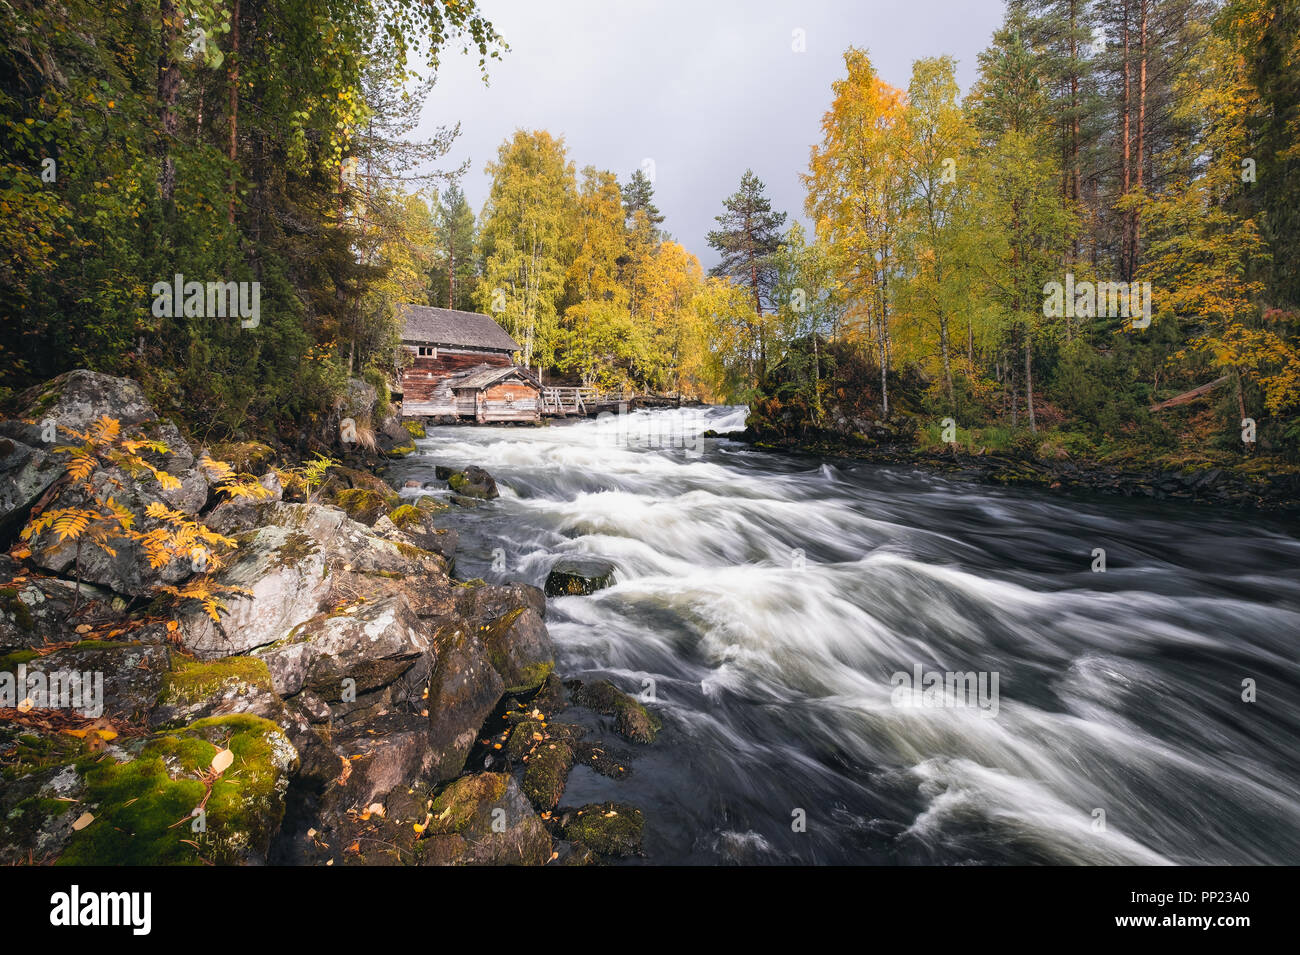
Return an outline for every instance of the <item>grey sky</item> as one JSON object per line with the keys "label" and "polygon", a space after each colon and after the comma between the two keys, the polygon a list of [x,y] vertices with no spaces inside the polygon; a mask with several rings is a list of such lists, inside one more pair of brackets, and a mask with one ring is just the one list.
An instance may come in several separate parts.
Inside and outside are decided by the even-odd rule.
{"label": "grey sky", "polygon": [[[884,81],[905,88],[914,59],[947,53],[958,60],[958,78],[964,92],[976,76],[976,54],[987,45],[1002,15],[1003,0],[864,0],[832,2],[682,0],[629,2],[562,0],[480,0],[481,9],[511,46],[500,62],[491,62],[489,87],[478,76],[477,59],[448,51],[423,117],[427,126],[461,121],[462,133],[445,167],[473,160],[462,186],[477,214],[490,185],[483,167],[515,128],[544,129],[564,137],[569,156],[579,170],[588,164],[615,172],[622,183],[647,159],[654,162],[656,203],[667,218],[663,226],[708,268],[717,259],[704,238],[747,167],[767,184],[774,208],[801,217],[804,194],[798,175],[806,171],[810,146],[820,141],[820,122],[831,101],[831,81],[843,75],[842,51],[851,44],[866,48]],[[804,30],[805,52],[793,51],[795,29]]]}

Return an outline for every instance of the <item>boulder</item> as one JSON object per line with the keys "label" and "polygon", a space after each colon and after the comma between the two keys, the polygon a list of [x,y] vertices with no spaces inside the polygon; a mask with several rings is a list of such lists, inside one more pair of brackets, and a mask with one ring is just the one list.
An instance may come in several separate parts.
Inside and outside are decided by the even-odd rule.
{"label": "boulder", "polygon": [[555,649],[541,617],[530,607],[519,607],[480,625],[480,635],[492,664],[503,679],[506,693],[518,693],[530,691],[540,687],[553,670],[555,662]]}
{"label": "boulder", "polygon": [[434,762],[434,752],[430,739],[428,720],[418,714],[407,712],[389,712],[332,734],[331,742],[341,761],[346,759],[350,767],[346,780],[331,797],[330,802],[344,809],[350,806],[368,806],[376,801],[383,801],[393,790],[410,788],[428,774]]}
{"label": "boulder", "polygon": [[394,684],[400,684],[391,702],[420,702],[430,670],[428,655],[432,644],[405,598],[397,594],[375,603],[366,603],[339,613],[317,616],[296,627],[288,637],[256,653],[266,663],[274,691],[288,698],[306,689],[329,704],[337,717],[338,708]]}
{"label": "boulder", "polygon": [[[0,682],[6,683],[13,678],[16,702],[28,697],[36,708],[69,709],[83,716],[133,724],[143,724],[157,701],[169,666],[170,652],[164,644],[132,642],[87,641],[41,656],[22,651],[0,658]],[[26,674],[26,689],[17,685],[19,674]]]}
{"label": "boulder", "polygon": [[[557,805],[564,791],[568,775],[574,764],[574,752],[566,742],[557,741],[539,743],[529,755],[523,781],[523,791],[538,808],[547,811],[553,810]],[[520,733],[518,726],[513,733]]]}
{"label": "boulder", "polygon": [[[39,424],[49,418],[58,427],[84,431],[104,414],[119,421],[124,432],[135,426],[158,419],[156,413],[139,385],[131,379],[116,377],[83,369],[75,369],[28,390],[18,397],[19,417],[36,423],[32,426],[39,431]],[[58,443],[63,443],[67,435],[60,430]]]}
{"label": "boulder", "polygon": [[611,562],[600,558],[583,556],[560,557],[555,563],[547,576],[544,593],[548,596],[587,595],[610,586],[613,582],[615,568]]}
{"label": "boulder", "polygon": [[569,688],[573,702],[603,715],[615,716],[615,730],[627,739],[640,743],[653,743],[662,724],[645,706],[607,681],[588,684],[575,680],[564,684]]}
{"label": "boulder", "polygon": [[434,800],[422,843],[422,860],[425,864],[448,865],[542,865],[550,859],[553,845],[546,829],[513,779],[505,774],[481,773],[456,779]]}
{"label": "boulder", "polygon": [[490,500],[498,497],[499,493],[495,480],[486,470],[476,466],[470,466],[463,470],[450,473],[447,479],[449,487],[459,496],[482,500]]}
{"label": "boulder", "polygon": [[461,624],[449,624],[435,636],[436,662],[430,679],[427,706],[431,729],[431,739],[435,755],[429,776],[438,781],[455,777],[460,773],[484,723],[504,694],[504,682],[493,666],[482,643],[474,633]]}
{"label": "boulder", "polygon": [[96,629],[124,622],[124,615],[118,608],[122,602],[106,590],[84,583],[78,588],[74,581],[32,574],[6,555],[0,554],[0,651],[39,647],[47,643],[65,642],[76,637],[76,627],[86,625]]}
{"label": "boulder", "polygon": [[62,465],[54,461],[44,449],[32,446],[14,438],[0,437],[0,544],[7,544],[13,540],[26,524],[32,508],[40,497],[63,472]]}
{"label": "boulder", "polygon": [[284,638],[293,628],[319,613],[332,588],[326,549],[348,520],[338,509],[314,505],[278,504],[263,511],[263,519],[275,521],[241,538],[234,560],[215,576],[218,584],[240,588],[246,593],[221,593],[227,611],[216,622],[199,609],[182,614],[182,637],[187,648],[204,660],[246,652]]}
{"label": "boulder", "polygon": [[524,583],[512,582],[505,584],[481,584],[463,589],[458,599],[457,610],[467,618],[482,623],[521,607],[532,609],[538,616],[544,619],[546,615],[546,596],[541,589]]}
{"label": "boulder", "polygon": [[559,821],[565,839],[588,848],[604,857],[630,857],[642,854],[643,817],[641,811],[623,804],[610,802],[589,805],[564,813]]}
{"label": "boulder", "polygon": [[234,656],[211,661],[203,661],[178,657],[163,677],[157,705],[149,715],[149,725],[156,727],[182,727],[202,718],[240,713],[251,713],[271,720],[281,726],[285,717],[284,704],[273,688],[270,674],[264,661],[252,656]]}

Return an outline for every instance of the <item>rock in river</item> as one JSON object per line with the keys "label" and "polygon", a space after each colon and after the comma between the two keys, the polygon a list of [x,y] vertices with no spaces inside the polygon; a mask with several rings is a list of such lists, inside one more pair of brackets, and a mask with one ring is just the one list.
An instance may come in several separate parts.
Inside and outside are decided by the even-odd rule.
{"label": "rock in river", "polygon": [[545,594],[549,596],[588,595],[613,584],[614,566],[609,561],[592,557],[563,557],[554,564],[545,582]]}

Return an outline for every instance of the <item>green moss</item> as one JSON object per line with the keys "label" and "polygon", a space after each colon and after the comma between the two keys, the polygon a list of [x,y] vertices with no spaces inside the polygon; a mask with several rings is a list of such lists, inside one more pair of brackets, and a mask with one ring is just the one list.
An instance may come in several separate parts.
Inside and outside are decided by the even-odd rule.
{"label": "green moss", "polygon": [[422,439],[427,437],[426,430],[421,422],[411,419],[405,419],[402,423],[405,428],[412,438]]}
{"label": "green moss", "polygon": [[295,568],[304,560],[318,551],[318,545],[315,539],[309,535],[297,531],[293,531],[287,535],[285,542],[278,547],[271,561],[271,566],[277,568],[284,567]]}
{"label": "green moss", "polygon": [[0,732],[0,777],[10,780],[21,778],[41,769],[64,765],[73,761],[84,754],[86,747],[85,741],[66,734],[43,735],[31,732],[20,731],[15,727],[4,727]]}
{"label": "green moss", "polygon": [[432,552],[423,549],[415,545],[404,542],[393,542],[399,553],[408,559],[415,560],[435,556]]}
{"label": "green moss", "polygon": [[432,817],[428,831],[440,834],[460,833],[481,815],[486,815],[492,807],[505,793],[508,777],[504,774],[482,773],[472,776],[465,776],[453,781],[434,801],[431,811]]}
{"label": "green moss", "polygon": [[548,678],[554,670],[554,661],[546,661],[532,664],[520,668],[520,683],[514,687],[507,687],[506,692],[515,693],[531,691],[541,686]]}
{"label": "green moss", "polygon": [[[74,834],[57,863],[63,865],[158,865],[244,862],[264,851],[283,814],[284,776],[276,765],[276,747],[286,745],[278,728],[268,720],[242,714],[200,720],[181,730],[157,735],[148,741],[136,759],[122,763],[106,757],[78,761],[87,787],[80,803],[96,816],[92,824]],[[213,784],[205,808],[205,831],[194,832],[190,815],[203,799],[206,786],[195,776],[209,769],[221,741],[231,750],[235,761]]]}
{"label": "green moss", "polygon": [[412,505],[402,505],[389,513],[389,518],[399,529],[423,524],[424,516],[420,508]]}
{"label": "green moss", "polygon": [[34,650],[17,650],[5,655],[0,656],[0,671],[6,671],[13,672],[19,664],[27,663],[39,656]]}
{"label": "green moss", "polygon": [[180,659],[165,676],[159,703],[189,705],[222,693],[232,686],[251,686],[272,689],[272,682],[266,662],[258,657],[236,656],[208,662]]}
{"label": "green moss", "polygon": [[532,752],[523,779],[522,788],[531,801],[542,810],[553,810],[563,794],[568,774],[572,768],[574,759],[572,749],[563,741],[541,742]]}
{"label": "green moss", "polygon": [[422,510],[430,512],[436,512],[449,509],[449,505],[430,495],[422,495],[417,499],[416,506]]}
{"label": "green moss", "polygon": [[640,854],[643,825],[643,818],[640,811],[617,803],[584,806],[565,830],[565,838],[580,843],[601,855],[612,856],[630,856]]}
{"label": "green moss", "polygon": [[413,440],[405,444],[397,446],[386,452],[387,456],[391,458],[404,458],[417,450]]}
{"label": "green moss", "polygon": [[18,588],[13,587],[0,588],[0,609],[12,616],[16,625],[24,632],[31,632],[34,627],[34,621],[29,607],[21,600]]}
{"label": "green moss", "polygon": [[387,512],[391,506],[388,498],[379,492],[368,488],[349,488],[338,492],[335,501],[352,519],[372,526],[379,516]]}

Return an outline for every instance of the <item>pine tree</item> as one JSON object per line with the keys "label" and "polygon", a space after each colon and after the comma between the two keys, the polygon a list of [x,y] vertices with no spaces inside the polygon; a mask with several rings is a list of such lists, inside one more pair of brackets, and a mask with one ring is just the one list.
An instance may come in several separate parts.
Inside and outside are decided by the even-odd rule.
{"label": "pine tree", "polygon": [[434,216],[434,228],[440,261],[430,274],[430,300],[432,305],[463,310],[472,310],[478,266],[476,258],[476,227],[474,214],[458,185],[454,183],[437,199]]}
{"label": "pine tree", "polygon": [[762,329],[763,309],[769,305],[774,273],[772,257],[780,245],[782,227],[787,217],[785,212],[773,212],[763,184],[751,170],[746,170],[741,179],[739,190],[724,201],[725,212],[714,218],[722,228],[708,232],[707,239],[710,246],[720,253],[720,262],[709,271],[715,277],[729,277],[749,289],[757,319],[756,323],[759,373],[766,367],[766,344]]}

